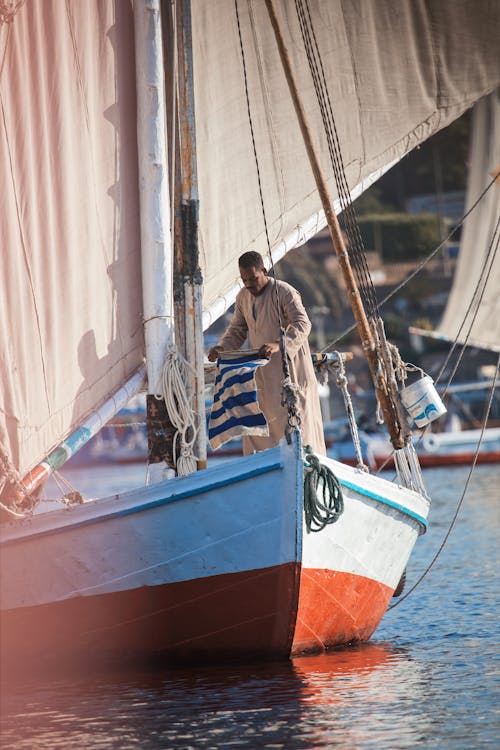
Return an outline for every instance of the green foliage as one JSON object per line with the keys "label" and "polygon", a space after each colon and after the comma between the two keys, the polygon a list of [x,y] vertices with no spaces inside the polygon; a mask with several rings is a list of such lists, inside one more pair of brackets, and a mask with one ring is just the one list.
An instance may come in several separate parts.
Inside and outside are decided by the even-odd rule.
{"label": "green foliage", "polygon": [[390,214],[375,214],[362,216],[359,220],[359,226],[366,250],[380,250],[384,262],[404,262],[427,256],[440,242],[440,230],[437,218],[431,214],[410,215],[406,214],[394,213]]}
{"label": "green foliage", "polygon": [[365,215],[390,213],[396,210],[396,206],[385,203],[382,194],[382,190],[376,185],[374,185],[364,192],[360,197],[356,199],[354,206],[356,215],[358,218]]}

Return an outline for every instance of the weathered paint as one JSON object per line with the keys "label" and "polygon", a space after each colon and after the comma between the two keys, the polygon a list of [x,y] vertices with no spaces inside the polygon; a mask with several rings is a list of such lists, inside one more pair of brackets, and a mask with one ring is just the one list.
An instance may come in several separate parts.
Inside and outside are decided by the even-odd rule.
{"label": "weathered paint", "polygon": [[3,666],[20,665],[36,656],[44,661],[60,658],[84,661],[89,666],[105,659],[166,657],[177,660],[198,659],[247,658],[251,656],[286,656],[290,653],[297,598],[297,565],[290,564],[157,586],[146,587],[94,596],[77,597],[34,607],[19,608],[1,613],[2,640],[11,647],[2,651]]}
{"label": "weathered paint", "polygon": [[292,655],[308,652],[320,651],[337,645],[368,640],[379,624],[394,590],[374,580],[350,573],[321,569],[303,569],[301,573],[300,590],[297,619],[292,648]]}

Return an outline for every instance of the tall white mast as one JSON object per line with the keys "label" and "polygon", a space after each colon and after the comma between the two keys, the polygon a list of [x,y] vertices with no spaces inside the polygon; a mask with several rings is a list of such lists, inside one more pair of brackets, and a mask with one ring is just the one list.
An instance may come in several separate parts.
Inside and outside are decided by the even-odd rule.
{"label": "tall white mast", "polygon": [[[170,217],[169,171],[166,150],[166,124],[164,83],[164,70],[160,0],[134,0],[134,11],[137,99],[137,127],[139,170],[143,306],[148,385],[148,419],[152,409],[156,414],[159,409],[166,415],[163,401],[154,400],[154,393],[161,393],[162,372],[167,352],[174,339],[173,302],[173,271]],[[151,468],[156,467],[154,479],[161,479],[166,466],[162,460],[159,464],[151,463]]]}

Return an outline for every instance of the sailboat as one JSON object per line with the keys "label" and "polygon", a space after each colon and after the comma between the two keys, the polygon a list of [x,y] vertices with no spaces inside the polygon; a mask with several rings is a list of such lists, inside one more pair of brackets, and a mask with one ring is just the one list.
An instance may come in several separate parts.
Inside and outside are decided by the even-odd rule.
{"label": "sailboat", "polygon": [[[272,260],[329,224],[352,298],[357,289],[335,214],[346,206],[339,198],[313,80],[309,47],[304,46],[304,29],[312,26],[335,111],[335,127],[341,137],[345,181],[350,201],[413,147],[455,118],[498,84],[495,5],[445,2],[417,6],[409,1],[345,4],[326,2],[266,2],[123,0],[13,1],[0,5],[0,39],[2,299],[0,412],[1,522],[0,640],[2,663],[18,668],[35,660],[130,658],[210,659],[284,657],[370,639],[400,582],[418,536],[426,530],[429,503],[389,385],[381,382],[371,326],[359,304],[355,312],[400,462],[397,484],[302,450],[300,431],[293,425],[277,447],[206,469],[202,331],[233,302],[239,286],[236,260],[242,252],[267,246],[256,172],[257,155]],[[140,390],[146,387],[151,466],[159,470],[149,484],[111,497],[81,498],[76,490],[66,493],[58,510],[47,510],[37,500],[38,487]],[[304,510],[305,481],[315,467],[333,477],[342,503],[309,525]],[[198,425],[172,426],[165,361],[176,362]],[[179,454],[163,447],[172,430],[178,434]]]}

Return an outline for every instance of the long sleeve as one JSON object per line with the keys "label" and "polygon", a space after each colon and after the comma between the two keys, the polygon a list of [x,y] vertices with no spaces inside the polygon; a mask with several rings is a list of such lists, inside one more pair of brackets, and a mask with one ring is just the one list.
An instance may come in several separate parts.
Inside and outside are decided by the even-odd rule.
{"label": "long sleeve", "polygon": [[284,315],[284,322],[286,322],[286,343],[287,353],[290,358],[293,358],[301,347],[306,343],[311,329],[311,324],[298,292],[290,288],[284,288],[280,285],[280,302]]}
{"label": "long sleeve", "polygon": [[229,325],[226,331],[218,343],[224,350],[236,350],[240,348],[247,338],[248,333],[248,329],[246,321],[242,311],[238,296],[236,300],[235,310]]}

